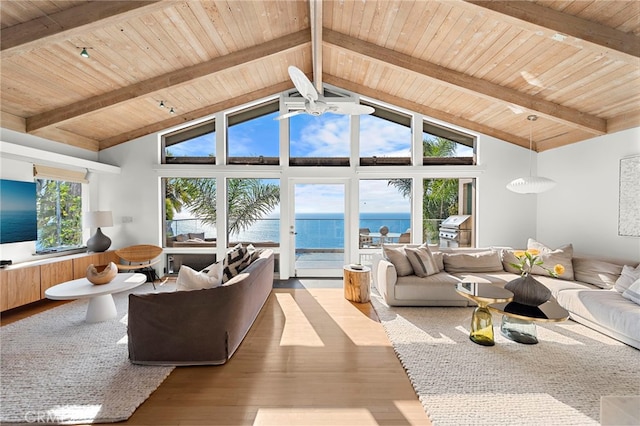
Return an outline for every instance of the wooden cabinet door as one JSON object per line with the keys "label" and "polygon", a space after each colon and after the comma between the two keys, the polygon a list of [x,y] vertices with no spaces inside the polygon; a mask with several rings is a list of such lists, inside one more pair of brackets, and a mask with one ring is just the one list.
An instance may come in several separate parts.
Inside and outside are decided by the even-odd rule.
{"label": "wooden cabinet door", "polygon": [[0,309],[2,311],[30,303],[40,300],[41,296],[40,285],[41,281],[40,266],[27,267],[0,271]]}
{"label": "wooden cabinet door", "polygon": [[41,298],[45,299],[45,291],[49,288],[61,283],[72,280],[74,279],[73,268],[73,260],[66,260],[63,261],[41,265]]}
{"label": "wooden cabinet door", "polygon": [[90,253],[85,256],[80,257],[73,259],[73,269],[74,279],[82,278],[86,277],[86,271],[89,265],[92,264],[96,266],[101,265],[105,265],[112,261],[117,264],[116,258],[117,258],[113,250],[101,253]]}

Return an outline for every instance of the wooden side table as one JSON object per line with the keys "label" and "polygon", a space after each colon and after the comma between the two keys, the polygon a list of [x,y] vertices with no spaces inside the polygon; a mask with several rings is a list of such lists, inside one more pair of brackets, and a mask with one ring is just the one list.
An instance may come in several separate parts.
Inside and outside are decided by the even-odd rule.
{"label": "wooden side table", "polygon": [[359,303],[366,303],[370,301],[370,292],[371,270],[369,267],[363,266],[362,269],[355,269],[349,265],[344,265],[344,295],[347,300]]}

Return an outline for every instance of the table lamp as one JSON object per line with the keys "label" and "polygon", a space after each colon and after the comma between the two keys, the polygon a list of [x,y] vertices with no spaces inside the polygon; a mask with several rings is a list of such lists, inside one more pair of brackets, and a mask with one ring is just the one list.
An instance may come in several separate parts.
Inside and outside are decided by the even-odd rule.
{"label": "table lamp", "polygon": [[84,219],[85,221],[85,227],[92,228],[97,228],[95,233],[87,242],[87,249],[91,252],[104,252],[111,246],[111,239],[103,234],[100,227],[109,227],[113,226],[112,211],[90,211],[85,213]]}

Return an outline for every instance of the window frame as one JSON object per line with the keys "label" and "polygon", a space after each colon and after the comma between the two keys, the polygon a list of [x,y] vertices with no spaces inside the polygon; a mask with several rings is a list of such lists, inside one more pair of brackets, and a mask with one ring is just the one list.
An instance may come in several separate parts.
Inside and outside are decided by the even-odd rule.
{"label": "window frame", "polygon": [[[215,135],[216,133],[216,123],[214,118],[200,123],[165,134],[161,136],[161,164],[216,164],[217,153],[215,152],[216,142]],[[188,156],[183,156],[175,157],[165,155],[168,147],[197,138],[211,133],[215,136],[213,145],[215,155],[206,157]]]}
{"label": "window frame", "polygon": [[423,147],[418,147],[422,153],[422,166],[443,165],[476,165],[477,158],[476,155],[476,148],[477,138],[473,136],[446,126],[434,123],[427,120],[423,120],[422,125],[422,141],[424,141],[424,133],[439,138],[445,139],[449,141],[469,147],[474,151],[472,157],[460,157],[456,156],[448,157],[429,157],[425,156]]}
{"label": "window frame", "polygon": [[[395,157],[374,155],[370,157],[362,157],[358,151],[359,166],[412,166],[411,150],[413,141],[411,136],[413,132],[412,119],[410,115],[380,105],[374,102],[361,101],[361,104],[373,107],[375,111],[370,115],[408,128],[410,132],[409,141],[409,148],[407,157]],[[358,130],[359,148],[362,144],[360,127]]]}
{"label": "window frame", "polygon": [[[226,115],[226,125],[225,127],[226,139],[227,164],[232,165],[280,165],[280,151],[278,157],[274,157],[261,155],[257,156],[247,156],[241,157],[228,155],[230,151],[229,128],[234,125],[239,124],[274,113],[279,113],[280,109],[280,99],[276,98],[256,105],[251,107],[239,110]],[[277,144],[279,148],[279,134]]]}

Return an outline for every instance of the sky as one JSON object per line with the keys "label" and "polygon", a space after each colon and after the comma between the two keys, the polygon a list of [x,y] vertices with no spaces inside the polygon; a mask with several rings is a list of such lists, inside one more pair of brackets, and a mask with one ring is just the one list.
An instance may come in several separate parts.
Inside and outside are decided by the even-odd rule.
{"label": "sky", "polygon": [[[327,113],[318,117],[302,114],[290,118],[291,157],[349,157],[350,116]],[[232,126],[228,130],[229,155],[233,157],[252,156],[260,156],[275,157],[279,156],[279,121],[275,119],[279,113],[276,112]],[[377,156],[410,157],[411,135],[411,128],[371,115],[360,116],[360,156],[365,157]],[[395,188],[388,185],[386,180],[371,180],[360,182],[360,212],[410,212],[409,200],[401,196]],[[315,212],[338,212],[344,209],[344,187],[340,185],[296,185],[296,212],[302,213]],[[215,152],[215,134],[209,134],[170,147],[169,151],[176,156],[206,156]],[[470,151],[461,155],[473,155]]]}

